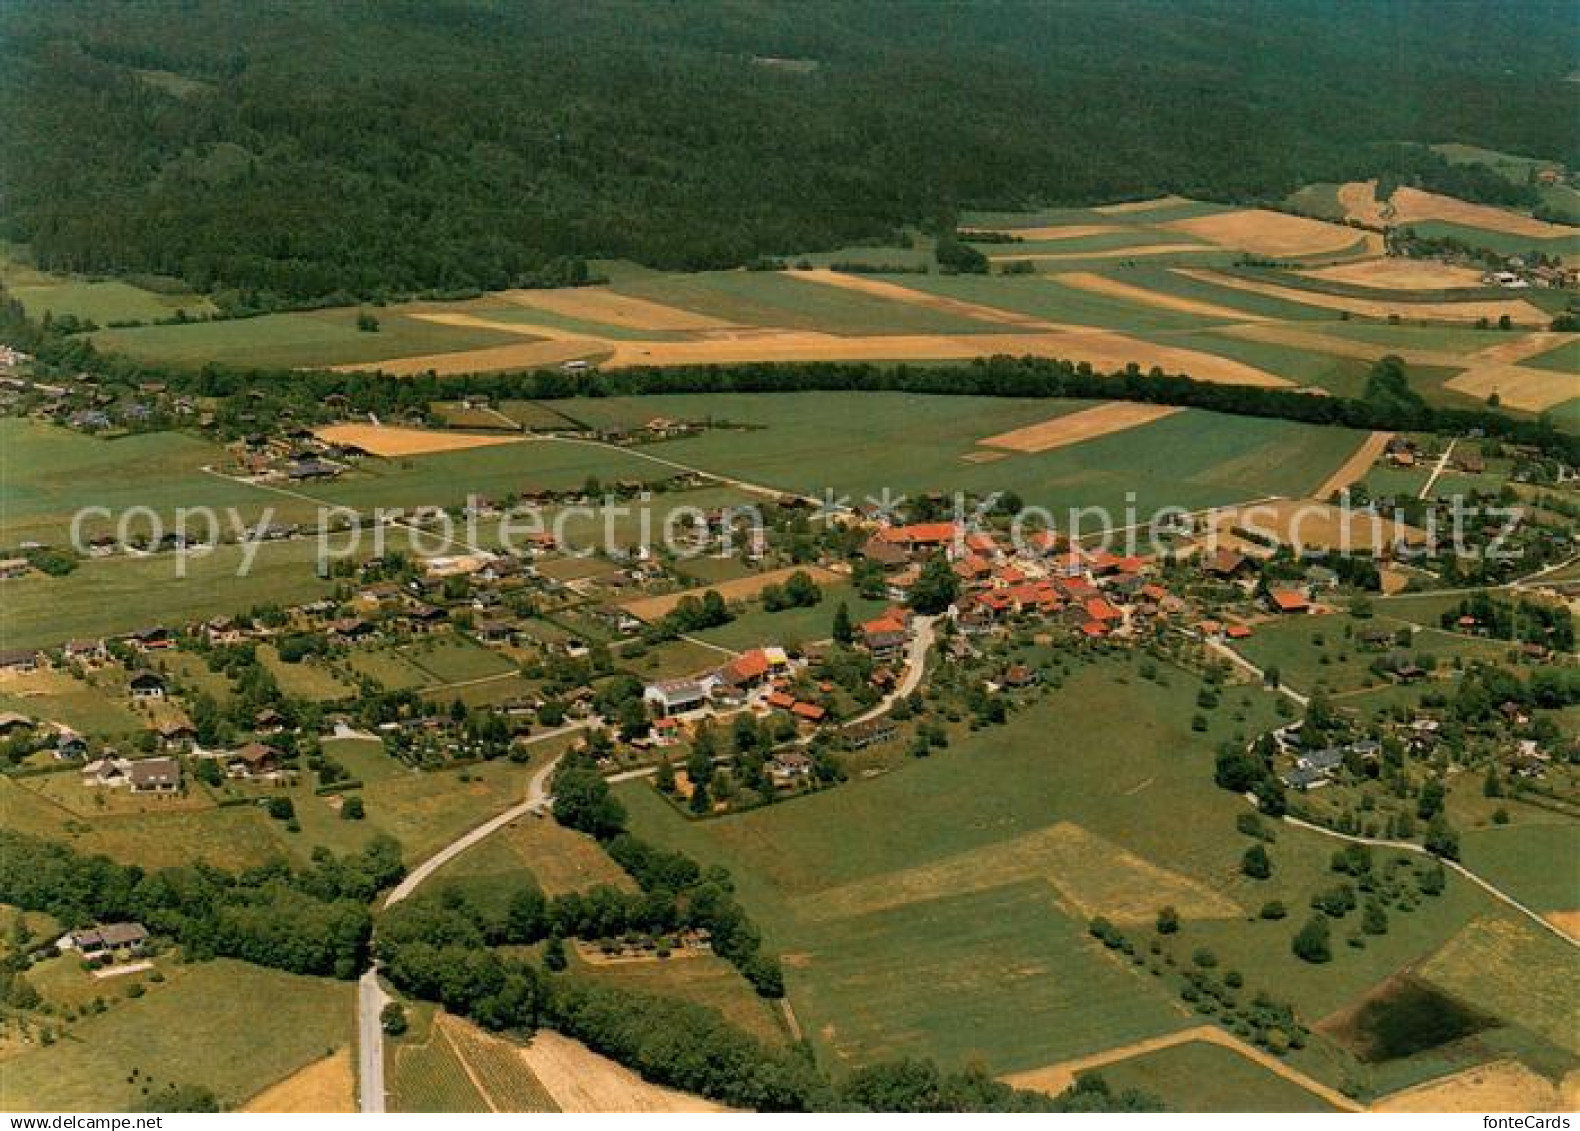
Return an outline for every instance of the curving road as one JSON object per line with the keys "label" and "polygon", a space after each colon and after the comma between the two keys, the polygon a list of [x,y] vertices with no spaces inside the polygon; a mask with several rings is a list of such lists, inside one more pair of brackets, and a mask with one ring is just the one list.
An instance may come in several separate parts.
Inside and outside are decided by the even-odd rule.
{"label": "curving road", "polygon": [[[359,1111],[378,1115],[386,1110],[384,1035],[381,1019],[382,1009],[391,999],[379,982],[376,963],[360,977],[358,991],[358,1011]],[[469,848],[516,820],[545,807],[551,799],[547,792],[548,783],[563,754],[557,755],[535,771],[529,780],[525,800],[472,829],[411,870],[385,897],[382,906],[387,908],[408,898],[426,879]],[[524,744],[534,744],[602,724],[602,720],[595,717],[531,736]]]}

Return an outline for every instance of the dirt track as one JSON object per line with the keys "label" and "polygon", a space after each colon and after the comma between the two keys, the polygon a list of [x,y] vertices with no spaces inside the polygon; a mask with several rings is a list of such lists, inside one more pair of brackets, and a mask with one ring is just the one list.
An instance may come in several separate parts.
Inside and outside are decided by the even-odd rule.
{"label": "dirt track", "polygon": [[1383,452],[1394,433],[1385,431],[1374,431],[1364,440],[1355,453],[1312,493],[1313,498],[1324,501],[1337,492],[1363,479],[1372,465]]}
{"label": "dirt track", "polygon": [[1276,1057],[1241,1041],[1216,1026],[1202,1025],[1054,1065],[1005,1076],[1004,1081],[1016,1087],[1056,1095],[1068,1089],[1079,1074],[1139,1056],[1195,1041],[1223,1046],[1239,1054],[1343,1111],[1356,1112],[1364,1110],[1347,1096],[1299,1071]]}

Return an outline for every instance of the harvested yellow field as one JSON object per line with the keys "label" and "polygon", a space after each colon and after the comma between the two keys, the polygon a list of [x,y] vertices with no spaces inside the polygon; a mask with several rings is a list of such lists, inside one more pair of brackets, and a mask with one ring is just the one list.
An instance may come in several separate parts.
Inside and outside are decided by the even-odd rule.
{"label": "harvested yellow field", "polygon": [[421,429],[356,423],[343,423],[316,429],[315,436],[329,443],[352,446],[380,457],[399,457],[460,450],[519,442],[519,437],[433,431]]}
{"label": "harvested yellow field", "polygon": [[549,1030],[540,1030],[519,1054],[532,1074],[540,1081],[559,1110],[568,1113],[643,1113],[650,1112],[699,1113],[723,1111],[722,1107],[695,1096],[648,1083],[632,1071],[596,1053],[576,1041]]}
{"label": "harvested yellow field", "polygon": [[549,341],[574,339],[582,336],[554,327],[503,321],[455,311],[427,311],[412,313],[413,318],[437,324],[465,328],[482,329],[512,334],[540,341]]}
{"label": "harvested yellow field", "polygon": [[536,341],[480,349],[333,366],[334,370],[344,372],[377,371],[397,376],[405,376],[433,372],[440,376],[489,371],[551,367],[575,360],[590,360],[605,356],[610,352],[610,344],[603,340],[583,338],[552,341]]}
{"label": "harvested yellow field", "polygon": [[1231,899],[1186,876],[1154,864],[1077,825],[1063,822],[1013,839],[962,852],[928,864],[820,891],[793,900],[797,915],[809,921],[822,921],[875,912],[1033,879],[1044,879],[1071,909],[1086,919],[1099,914],[1122,923],[1151,922],[1161,905],[1173,904],[1185,918],[1235,918],[1245,911]]}
{"label": "harvested yellow field", "polygon": [[1072,327],[1065,332],[947,335],[889,335],[845,336],[803,331],[767,330],[705,340],[655,341],[547,341],[341,366],[340,370],[380,371],[398,376],[431,371],[441,375],[546,367],[574,359],[590,359],[609,369],[639,366],[716,365],[782,361],[947,361],[996,356],[1033,356],[1087,363],[1101,371],[1117,370],[1133,363],[1145,369],[1155,366],[1206,382],[1267,387],[1289,387],[1294,383],[1254,366],[1203,352],[1141,341],[1111,331]]}
{"label": "harvested yellow field", "polygon": [[1580,1073],[1569,1072],[1558,1085],[1514,1060],[1500,1060],[1466,1070],[1386,1096],[1371,1107],[1373,1111],[1389,1113],[1562,1113],[1574,1111],[1580,1104]]}
{"label": "harvested yellow field", "polygon": [[1203,1025],[1143,1040],[1073,1060],[1007,1075],[1001,1079],[1013,1087],[1057,1095],[1071,1088],[1078,1076],[1114,1064],[1187,1043],[1199,1042],[1217,1045],[1231,1050],[1267,1070],[1312,1093],[1334,1107],[1344,1111],[1355,1112],[1362,1110],[1352,1099],[1316,1080],[1269,1053],[1247,1044],[1217,1026]]}
{"label": "harvested yellow field", "polygon": [[1451,379],[1444,386],[1482,400],[1496,394],[1503,406],[1535,412],[1541,412],[1575,398],[1580,391],[1580,384],[1572,373],[1508,365],[1477,365]]}
{"label": "harvested yellow field", "polygon": [[876,278],[820,268],[796,272],[793,277],[799,280],[814,282],[887,300],[902,302],[953,315],[990,323],[1007,325],[1039,331],[1057,331],[1065,327],[1029,315],[926,292]]}
{"label": "harvested yellow field", "polygon": [[1168,294],[1132,284],[1101,274],[1078,271],[1058,274],[1058,283],[1131,302],[1211,318],[1219,318],[1234,322],[1263,321],[1261,317],[1238,309],[1209,302]]}
{"label": "harvested yellow field", "polygon": [[1189,199],[1172,194],[1154,199],[1099,206],[1091,210],[1106,215],[1125,215],[1133,213],[1152,211],[1183,204],[1191,203]]}
{"label": "harvested yellow field", "polygon": [[1054,418],[976,441],[979,445],[1026,453],[1043,452],[1132,428],[1181,412],[1182,408],[1129,402],[1115,402]]}
{"label": "harvested yellow field", "polygon": [[1512,338],[1476,352],[1471,356],[1475,361],[1505,364],[1513,364],[1558,348],[1580,338],[1580,334],[1550,331],[1545,331]]}
{"label": "harvested yellow field", "polygon": [[1196,252],[1213,249],[1200,243],[1159,243],[1109,249],[1069,252],[1021,252],[1007,251],[988,254],[989,260],[994,262],[1009,261],[1056,262],[1101,259],[1127,259],[1183,252]]}
{"label": "harvested yellow field", "polygon": [[1449,290],[1481,286],[1481,273],[1473,268],[1451,265],[1437,261],[1395,257],[1386,257],[1330,266],[1299,272],[1308,278],[1382,289],[1407,290]]}
{"label": "harvested yellow field", "polygon": [[1372,180],[1353,182],[1342,185],[1337,192],[1338,201],[1343,207],[1348,218],[1376,227],[1385,227],[1390,223],[1391,209],[1387,204],[1376,199],[1377,179]]}
{"label": "harvested yellow field", "polygon": [[701,331],[732,328],[732,323],[710,316],[616,293],[604,286],[547,290],[518,290],[502,292],[498,297],[520,306],[630,329],[660,331]]}
{"label": "harvested yellow field", "polygon": [[1559,238],[1576,235],[1577,229],[1532,218],[1528,216],[1487,205],[1469,203],[1458,199],[1408,187],[1400,187],[1390,199],[1392,211],[1391,224],[1406,225],[1422,221],[1435,220],[1537,239]]}
{"label": "harvested yellow field", "polygon": [[995,228],[962,230],[961,235],[968,240],[972,234],[978,232],[1013,235],[1027,241],[1037,241],[1067,239],[1106,234],[1126,230],[1119,225],[1107,224],[1075,224],[1025,228]]}
{"label": "harvested yellow field", "polygon": [[1391,316],[1420,320],[1473,323],[1484,318],[1494,323],[1506,314],[1514,323],[1543,325],[1549,320],[1545,312],[1523,300],[1488,300],[1461,302],[1433,301],[1394,301],[1325,294],[1198,268],[1176,268],[1177,273],[1216,285],[1276,298],[1302,305],[1339,311],[1370,318],[1385,319]]}
{"label": "harvested yellow field", "polygon": [[1220,246],[1272,257],[1304,256],[1340,252],[1354,246],[1363,234],[1347,227],[1307,218],[1259,209],[1249,209],[1163,222],[1158,226],[1190,235]]}
{"label": "harvested yellow field", "polygon": [[329,1056],[312,1063],[254,1096],[239,1110],[245,1113],[319,1113],[344,1114],[355,1112],[355,1087],[351,1051],[348,1047],[339,1049]]}
{"label": "harvested yellow field", "polygon": [[1373,431],[1361,444],[1353,455],[1313,492],[1313,498],[1324,500],[1362,480],[1376,460],[1381,456],[1394,433],[1386,431]]}
{"label": "harvested yellow field", "polygon": [[1550,911],[1544,914],[1545,918],[1556,927],[1571,938],[1580,941],[1580,910]]}
{"label": "harvested yellow field", "polygon": [[625,603],[622,608],[632,616],[649,623],[662,618],[671,611],[686,597],[698,597],[710,590],[716,592],[727,601],[740,601],[754,598],[770,585],[782,584],[796,572],[805,572],[818,584],[827,584],[841,580],[839,576],[820,566],[793,566],[733,579],[685,591],[642,598]]}
{"label": "harvested yellow field", "polygon": [[1229,540],[1232,526],[1273,537],[1283,544],[1298,548],[1368,552],[1403,541],[1412,544],[1424,543],[1427,535],[1420,529],[1360,510],[1349,510],[1309,500],[1279,500],[1213,512],[1213,523],[1222,540]]}

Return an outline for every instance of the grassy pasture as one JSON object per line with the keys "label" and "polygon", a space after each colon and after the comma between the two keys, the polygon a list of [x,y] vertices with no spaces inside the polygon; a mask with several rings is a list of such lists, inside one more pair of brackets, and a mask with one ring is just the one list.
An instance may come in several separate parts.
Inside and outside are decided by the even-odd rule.
{"label": "grassy pasture", "polygon": [[1331,221],[1344,221],[1346,210],[1337,196],[1340,185],[1330,182],[1307,185],[1286,197],[1286,204],[1296,212]]}
{"label": "grassy pasture", "polygon": [[90,681],[76,679],[67,671],[47,670],[24,675],[9,675],[0,679],[0,709],[19,712],[45,721],[62,723],[87,736],[105,737],[126,735],[146,728],[146,721],[131,711],[126,696],[115,694],[113,690]]}
{"label": "grassy pasture", "polygon": [[1191,1041],[1103,1066],[1099,1073],[1115,1091],[1130,1088],[1144,1089],[1160,1097],[1169,1110],[1189,1112],[1237,1111],[1286,1112],[1330,1112],[1336,1110],[1313,1093],[1221,1045],[1199,1041]]}
{"label": "grassy pasture", "polygon": [[650,961],[588,962],[575,955],[572,947],[572,969],[579,978],[628,990],[689,1001],[714,1009],[727,1020],[769,1046],[787,1042],[786,1030],[775,1005],[758,995],[732,965],[710,954]]}
{"label": "grassy pasture", "polygon": [[[68,543],[73,514],[87,506],[103,506],[117,515],[133,507],[152,507],[169,529],[176,508],[205,506],[221,509],[234,507],[247,522],[255,523],[265,507],[274,506],[280,521],[312,509],[202,471],[202,467],[223,462],[226,454],[219,446],[181,432],[146,433],[105,440],[33,420],[0,419],[0,442],[6,485],[5,505],[0,520],[0,539],[9,544],[28,539],[57,544]],[[85,517],[82,530],[88,535],[113,532],[115,523],[100,516]],[[128,534],[147,533],[147,519],[129,527]],[[201,523],[193,523],[193,532],[204,532]]]}
{"label": "grassy pasture", "polygon": [[511,344],[529,340],[519,334],[490,328],[447,326],[410,316],[413,310],[451,309],[485,318],[493,316],[496,305],[491,299],[473,303],[367,309],[380,321],[377,333],[357,329],[358,310],[351,308],[272,314],[246,319],[101,330],[91,336],[101,350],[125,354],[139,360],[192,367],[211,361],[243,366],[311,367],[345,364]]}
{"label": "grassy pasture", "polygon": [[[1333,318],[1333,312],[1273,296],[1264,295],[1223,286],[1178,273],[1165,266],[1148,264],[1139,264],[1115,269],[1111,272],[1117,280],[1168,295],[1243,311],[1248,315],[1287,321],[1324,321]],[[1285,279],[1286,274],[1280,272],[1276,277],[1281,284]]]}
{"label": "grassy pasture", "polygon": [[1580,340],[1573,340],[1547,352],[1526,359],[1521,364],[1565,373],[1580,374]]}
{"label": "grassy pasture", "polygon": [[1469,830],[1462,835],[1462,852],[1467,865],[1529,906],[1542,911],[1571,911],[1580,909],[1580,824],[1563,820],[1543,820]]}
{"label": "grassy pasture", "polygon": [[[69,1036],[48,1047],[36,1048],[7,1059],[0,1075],[0,1105],[12,1110],[83,1111],[132,1110],[145,1101],[141,1083],[150,1080],[155,1091],[171,1083],[205,1085],[232,1106],[352,1040],[355,1012],[353,983],[292,975],[232,961],[218,960],[188,966],[166,965],[167,982],[148,985],[146,996],[116,1004],[106,1013],[69,1025]],[[127,1082],[134,1069],[139,1072],[139,1082]]]}
{"label": "grassy pasture", "polygon": [[[1167,687],[1139,679],[1128,660],[1077,666],[1062,688],[1015,714],[1007,726],[961,737],[946,751],[874,779],[739,816],[693,824],[639,782],[619,787],[639,833],[731,868],[740,895],[786,958],[789,991],[803,1024],[841,1064],[906,1053],[983,1058],[995,1071],[1037,1066],[1178,1027],[1173,1007],[1144,973],[1104,970],[1112,956],[1086,950],[1081,904],[1117,899],[1130,885],[1115,869],[1148,866],[1170,874],[1170,894],[1151,889],[1160,902],[1186,884],[1250,910],[1275,897],[1298,909],[1330,879],[1331,841],[1317,834],[1280,829],[1272,880],[1253,882],[1238,872],[1245,841],[1233,828],[1244,802],[1212,786],[1214,744],[1273,725],[1270,696],[1252,687],[1230,690],[1203,735],[1190,730],[1196,681],[1171,669]],[[1343,948],[1328,967],[1311,967],[1290,955],[1289,939],[1299,923],[1185,915],[1189,944],[1212,946],[1225,968],[1243,970],[1250,989],[1267,988],[1315,1019],[1433,946],[1491,905],[1470,885],[1451,881],[1449,889],[1359,953]],[[1027,838],[1063,821],[1122,850],[1092,850],[1040,879],[1014,862]],[[1013,998],[999,997],[1004,970],[1016,971]],[[1082,1005],[1087,986],[1103,986],[1102,1004]],[[857,889],[888,893],[881,901],[847,899]],[[1045,1010],[1063,1023],[1027,1026]],[[962,970],[963,953],[983,958]]]}
{"label": "grassy pasture", "polygon": [[783,489],[818,494],[830,488],[857,501],[886,487],[896,492],[1016,490],[1027,503],[1052,507],[1062,520],[1068,508],[1100,504],[1118,516],[1132,491],[1140,509],[1170,503],[1193,509],[1273,494],[1300,496],[1315,488],[1352,453],[1360,438],[1350,431],[1186,411],[1144,426],[1043,453],[1017,455],[990,463],[965,462],[983,437],[1092,407],[1092,402],[878,394],[800,393],[644,398],[646,410],[676,416],[712,414],[767,427],[759,431],[713,431],[662,445],[666,458]]}
{"label": "grassy pasture", "polygon": [[[849,583],[827,583],[822,585],[823,599],[815,606],[770,612],[757,602],[750,602],[745,611],[727,624],[696,633],[696,638],[736,652],[767,644],[781,644],[794,641],[805,643],[828,639],[831,635],[833,617],[839,604],[844,601],[855,623],[870,618],[882,610],[889,602],[862,598]],[[714,652],[711,662],[720,662],[726,657]]]}
{"label": "grassy pasture", "polygon": [[1053,323],[1072,324],[1134,333],[1199,329],[1214,324],[1213,320],[1193,314],[1176,312],[1087,291],[1059,283],[1057,274],[1009,277],[957,276],[894,276],[888,280],[921,291],[1040,318]]}
{"label": "grassy pasture", "polygon": [[15,286],[10,292],[22,304],[31,318],[42,319],[47,313],[57,318],[68,315],[103,326],[109,323],[131,321],[149,322],[174,317],[180,310],[196,318],[213,312],[214,308],[206,297],[188,292],[166,294],[149,290],[118,280],[93,281],[60,279],[56,281]]}
{"label": "grassy pasture", "polygon": [[1545,238],[1536,238],[1463,225],[1445,221],[1431,220],[1414,223],[1410,225],[1420,236],[1432,238],[1453,238],[1473,247],[1485,249],[1499,255],[1517,256],[1536,251],[1549,255],[1570,259],[1580,254],[1580,235]]}

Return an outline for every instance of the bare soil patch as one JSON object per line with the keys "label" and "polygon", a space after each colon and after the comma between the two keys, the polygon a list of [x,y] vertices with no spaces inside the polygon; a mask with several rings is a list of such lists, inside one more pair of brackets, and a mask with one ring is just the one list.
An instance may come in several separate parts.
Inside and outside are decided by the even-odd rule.
{"label": "bare soil patch", "polygon": [[624,604],[622,608],[632,616],[649,623],[662,618],[675,608],[685,596],[699,597],[709,590],[717,592],[727,601],[736,601],[754,598],[770,585],[781,584],[796,572],[806,572],[816,583],[825,584],[840,581],[839,576],[826,569],[816,566],[793,566],[751,575],[679,592],[637,599]]}
{"label": "bare soil patch", "polygon": [[1336,195],[1348,218],[1377,227],[1385,227],[1390,223],[1391,209],[1387,204],[1376,199],[1377,179],[1365,181],[1351,182],[1340,186]]}
{"label": "bare soil patch", "polygon": [[1425,542],[1426,534],[1419,529],[1359,510],[1347,510],[1309,499],[1285,499],[1217,511],[1213,515],[1213,522],[1222,542],[1231,537],[1231,528],[1236,526],[1269,535],[1284,544],[1317,549],[1345,549],[1357,552],[1369,552],[1402,539],[1411,543]]}
{"label": "bare soil patch", "polygon": [[992,436],[978,441],[979,445],[1026,453],[1042,452],[1133,428],[1181,412],[1182,408],[1129,402],[1113,402]]}
{"label": "bare soil patch", "polygon": [[1385,257],[1329,266],[1300,272],[1304,277],[1381,289],[1406,290],[1451,290],[1481,286],[1481,273],[1473,268],[1452,265],[1433,260],[1425,260],[1397,257]]}
{"label": "bare soil patch", "polygon": [[604,287],[588,287],[550,290],[519,290],[503,292],[497,296],[516,305],[630,329],[661,331],[700,331],[732,328],[733,324],[725,320],[639,298],[623,295]]}
{"label": "bare soil patch", "polygon": [[1561,931],[1572,938],[1580,941],[1580,910],[1568,910],[1545,912],[1544,917]]}
{"label": "bare soil patch", "polygon": [[1164,222],[1159,226],[1193,236],[1221,246],[1273,257],[1316,255],[1342,251],[1354,246],[1363,234],[1351,228],[1322,221],[1259,209],[1249,209]]}
{"label": "bare soil patch", "polygon": [[420,429],[353,423],[343,423],[317,429],[314,434],[329,443],[355,446],[371,454],[383,457],[398,457],[452,451],[519,442],[519,437],[432,431]]}
{"label": "bare soil patch", "polygon": [[1238,309],[1213,303],[1164,293],[1091,272],[1069,272],[1058,275],[1058,282],[1092,292],[1155,307],[1212,318],[1222,318],[1233,322],[1262,321],[1260,317]]}
{"label": "bare soil patch", "polygon": [[1177,273],[1215,285],[1276,298],[1301,305],[1348,312],[1360,316],[1383,319],[1396,314],[1400,318],[1472,323],[1484,318],[1493,322],[1506,315],[1514,322],[1527,325],[1545,324],[1549,317],[1542,311],[1524,300],[1484,300],[1464,302],[1402,301],[1356,298],[1302,290],[1204,269],[1178,268]]}
{"label": "bare soil patch", "polygon": [[1580,1105],[1580,1074],[1570,1073],[1556,1084],[1516,1061],[1502,1060],[1475,1067],[1386,1096],[1372,1106],[1372,1111],[1398,1113],[1486,1113],[1570,1112]]}
{"label": "bare soil patch", "polygon": [[1363,479],[1367,472],[1384,451],[1395,433],[1384,431],[1373,431],[1361,444],[1353,455],[1312,493],[1316,499],[1323,500]]}
{"label": "bare soil patch", "polygon": [[1404,225],[1422,221],[1436,220],[1515,235],[1539,239],[1559,238],[1576,235],[1580,229],[1551,223],[1488,205],[1476,204],[1409,187],[1399,187],[1390,199],[1392,209],[1391,224]]}
{"label": "bare soil patch", "polygon": [[246,1113],[352,1113],[356,1110],[354,1101],[355,1087],[351,1051],[348,1047],[339,1049],[329,1056],[314,1062],[252,1097],[240,1110]]}
{"label": "bare soil patch", "polygon": [[540,1030],[520,1055],[534,1076],[541,1082],[559,1109],[567,1113],[717,1112],[725,1109],[702,1098],[648,1083],[632,1071],[596,1053],[576,1041],[549,1030]]}

